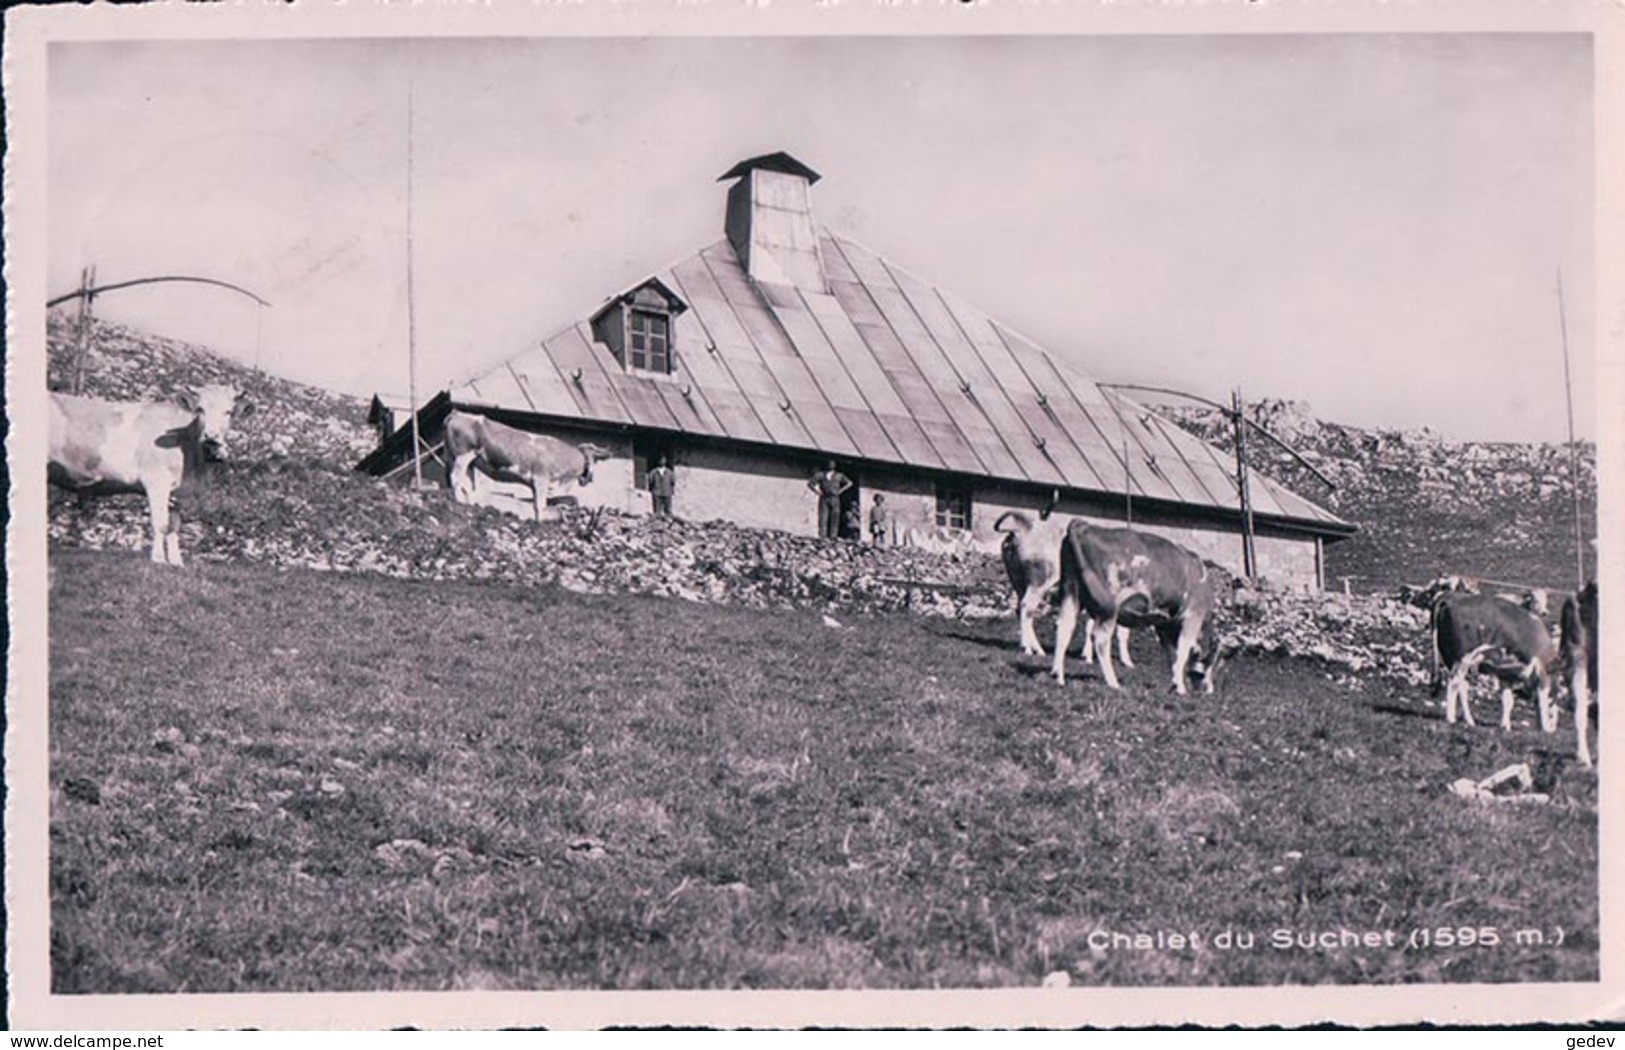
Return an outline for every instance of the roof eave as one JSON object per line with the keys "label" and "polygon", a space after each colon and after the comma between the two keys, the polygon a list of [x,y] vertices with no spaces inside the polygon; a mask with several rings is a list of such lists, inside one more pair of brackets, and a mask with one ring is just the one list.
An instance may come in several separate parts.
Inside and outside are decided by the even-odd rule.
{"label": "roof eave", "polygon": [[[501,416],[509,421],[594,429],[617,434],[653,433],[698,442],[710,446],[815,458],[831,456],[828,450],[669,429],[629,423],[514,409],[488,402],[453,397],[451,391],[442,391],[419,412],[419,428],[431,428],[453,410],[460,409]],[[1062,493],[1094,500],[1121,500],[1122,493],[1055,485],[1024,479],[1000,477],[849,455],[838,455],[843,462],[887,470],[908,470],[931,476],[1049,491],[1059,488]],[[1254,513],[1254,523],[1267,529],[1304,533],[1336,542],[1358,534],[1358,526],[1340,519],[1322,520]],[[1166,514],[1178,514],[1231,526],[1239,526],[1243,517],[1239,509],[1151,497],[1135,497],[1134,505]],[[410,420],[356,466],[358,470],[376,474],[412,440]]]}

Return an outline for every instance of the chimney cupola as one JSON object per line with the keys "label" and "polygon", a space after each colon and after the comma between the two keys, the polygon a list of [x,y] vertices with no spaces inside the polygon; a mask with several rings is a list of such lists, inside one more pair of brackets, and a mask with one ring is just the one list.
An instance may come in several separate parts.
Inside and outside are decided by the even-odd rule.
{"label": "chimney cupola", "polygon": [[822,176],[786,153],[778,152],[740,161],[718,180],[738,179],[729,190],[725,223],[726,234],[742,266],[754,281],[793,286],[814,293],[828,293],[812,215],[809,187]]}

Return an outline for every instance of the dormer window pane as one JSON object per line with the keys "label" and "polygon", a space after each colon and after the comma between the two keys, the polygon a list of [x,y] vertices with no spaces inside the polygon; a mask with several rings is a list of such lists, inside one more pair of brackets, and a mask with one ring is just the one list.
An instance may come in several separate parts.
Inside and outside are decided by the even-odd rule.
{"label": "dormer window pane", "polygon": [[669,374],[671,370],[669,331],[669,319],[666,315],[643,310],[632,310],[629,316],[628,363],[631,368],[665,374]]}

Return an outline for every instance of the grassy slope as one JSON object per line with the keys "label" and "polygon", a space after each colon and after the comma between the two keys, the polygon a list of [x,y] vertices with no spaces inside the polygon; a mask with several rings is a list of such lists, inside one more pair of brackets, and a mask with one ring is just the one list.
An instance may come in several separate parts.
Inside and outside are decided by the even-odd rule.
{"label": "grassy slope", "polygon": [[[1562,446],[1407,441],[1391,430],[1380,435],[1388,451],[1377,452],[1378,433],[1332,423],[1315,423],[1310,434],[1294,437],[1292,444],[1316,455],[1318,464],[1337,478],[1338,490],[1330,493],[1313,476],[1260,441],[1249,445],[1249,460],[1255,468],[1360,526],[1359,534],[1326,547],[1327,577],[1334,587],[1346,575],[1357,593],[1391,593],[1404,583],[1419,584],[1449,573],[1553,589],[1571,589],[1575,586],[1574,511],[1567,483],[1569,459]],[[1598,535],[1594,445],[1584,444],[1579,451],[1581,517],[1586,538]],[[1229,427],[1207,412],[1171,413],[1194,432],[1233,455]],[[1565,481],[1543,492],[1539,484],[1503,485],[1512,476]],[[1595,572],[1596,552],[1587,549],[1586,565]]]}
{"label": "grassy slope", "polygon": [[[52,596],[53,951],[57,991],[211,991],[491,987],[908,987],[1033,984],[1056,968],[1090,984],[1594,979],[1597,972],[1596,779],[1568,765],[1569,739],[1448,728],[1372,682],[1338,685],[1302,661],[1242,660],[1220,696],[1181,701],[1165,694],[1150,651],[1116,696],[1087,674],[1061,691],[1013,652],[1008,622],[979,628],[901,617],[873,618],[837,632],[806,612],[768,614],[644,597],[592,597],[498,584],[420,583],[216,563],[165,572],[132,554],[55,549]],[[1563,947],[1287,952],[1090,951],[1090,931],[1333,929],[1434,926],[1563,927]],[[1445,796],[1444,785],[1533,755],[1556,803],[1483,809]]]}
{"label": "grassy slope", "polygon": [[[1372,480],[1355,492],[1345,493],[1340,510],[1362,528],[1358,536],[1327,548],[1328,578],[1346,574],[1357,577],[1359,590],[1391,590],[1402,582],[1422,583],[1445,573],[1558,589],[1573,589],[1575,576],[1573,503],[1567,491],[1542,494],[1532,491],[1506,492],[1464,487],[1465,498],[1442,500],[1422,490],[1413,476],[1395,470],[1371,470]],[[1594,484],[1582,490],[1581,513],[1585,536],[1597,535],[1597,504]],[[1586,564],[1595,573],[1596,552],[1587,549]]]}

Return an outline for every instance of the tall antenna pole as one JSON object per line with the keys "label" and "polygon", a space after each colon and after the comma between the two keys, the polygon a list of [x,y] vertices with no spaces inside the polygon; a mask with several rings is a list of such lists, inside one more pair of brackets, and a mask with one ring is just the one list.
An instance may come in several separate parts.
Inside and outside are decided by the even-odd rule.
{"label": "tall antenna pole", "polygon": [[1584,587],[1586,576],[1585,571],[1584,542],[1580,501],[1580,478],[1574,424],[1574,416],[1569,349],[1566,330],[1566,309],[1564,301],[1561,268],[1557,272],[1557,292],[1559,303],[1559,316],[1563,353],[1569,453],[1577,571],[1576,590]]}
{"label": "tall antenna pole", "polygon": [[263,305],[256,305],[256,325],[254,363],[254,371],[258,376],[261,372],[261,357],[263,337]]}
{"label": "tall antenna pole", "polygon": [[1132,496],[1133,480],[1129,449],[1130,438],[1128,425],[1124,418],[1119,399],[1114,396],[1110,400],[1116,418],[1119,424],[1123,443],[1122,462],[1124,467],[1125,523],[1128,528],[1133,528],[1133,517]]}
{"label": "tall antenna pole", "polygon": [[1243,541],[1244,571],[1247,578],[1252,581],[1257,575],[1253,512],[1250,497],[1248,466],[1246,458],[1246,435],[1247,429],[1241,392],[1238,386],[1233,391],[1233,415],[1235,434],[1238,492],[1243,522]]}
{"label": "tall antenna pole", "polygon": [[419,421],[416,376],[413,229],[413,133],[414,113],[412,80],[408,80],[406,145],[406,288],[408,331],[408,397],[411,415],[413,468],[415,485],[419,490],[423,487],[422,464],[422,444]]}

